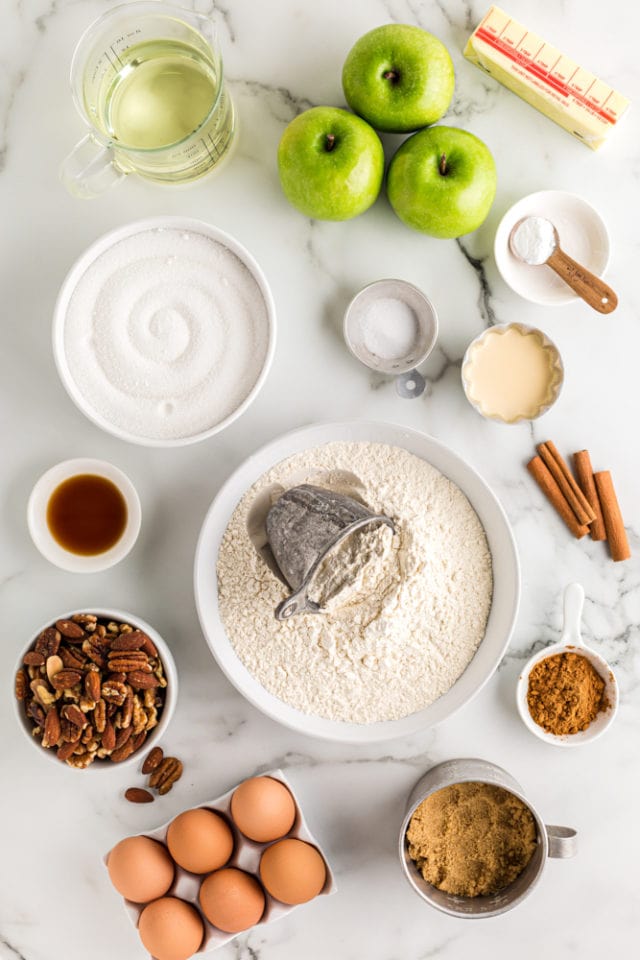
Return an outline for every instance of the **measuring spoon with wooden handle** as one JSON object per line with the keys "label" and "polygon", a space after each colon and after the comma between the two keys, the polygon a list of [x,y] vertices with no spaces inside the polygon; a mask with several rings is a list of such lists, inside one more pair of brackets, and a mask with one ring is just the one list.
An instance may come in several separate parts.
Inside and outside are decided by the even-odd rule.
{"label": "measuring spoon with wooden handle", "polygon": [[[543,217],[526,217],[515,224],[509,235],[509,244],[512,254],[521,261],[533,266],[547,265],[580,297],[591,307],[600,313],[608,314],[614,311],[618,304],[617,294],[606,283],[563,251],[560,246],[558,233],[554,225]],[[534,231],[542,238],[539,244],[526,244],[523,239]]]}

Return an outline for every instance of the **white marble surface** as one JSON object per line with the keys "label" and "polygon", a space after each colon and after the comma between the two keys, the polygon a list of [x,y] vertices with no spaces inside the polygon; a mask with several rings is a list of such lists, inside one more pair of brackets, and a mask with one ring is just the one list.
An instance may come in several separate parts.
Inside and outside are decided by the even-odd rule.
{"label": "white marble surface", "polygon": [[[139,958],[144,955],[101,866],[100,855],[120,837],[158,824],[260,769],[282,765],[300,793],[311,828],[327,847],[340,887],[338,895],[315,902],[273,926],[258,928],[219,952],[220,960],[320,957],[421,960],[428,958],[595,958],[634,953],[640,937],[638,862],[640,603],[638,476],[639,233],[640,138],[638,132],[639,75],[633,38],[640,16],[627,2],[504,0],[509,10],[637,102],[604,151],[595,155],[462,59],[465,38],[486,10],[484,0],[353,0],[194,3],[200,10],[218,9],[229,80],[242,123],[238,151],[224,174],[187,189],[170,190],[132,179],[93,203],[73,200],[57,181],[57,165],[83,131],[70,99],[67,75],[74,42],[89,21],[113,4],[101,0],[3,0],[0,33],[0,279],[3,337],[0,365],[2,451],[0,564],[2,701],[0,956],[3,960]],[[438,729],[380,749],[330,745],[300,737],[257,714],[223,678],[202,639],[194,608],[190,567],[203,514],[222,481],[257,445],[308,421],[352,417],[391,419],[432,433],[470,461],[497,492],[512,522],[522,561],[523,603],[509,652],[498,672],[474,702]],[[279,342],[273,369],[258,402],[223,435],[195,447],[168,451],[129,446],[98,431],[71,405],[56,376],[50,348],[50,320],[58,285],[74,258],[101,233],[134,218],[171,213],[199,216],[233,233],[249,246],[269,276],[278,308]],[[383,197],[369,213],[347,224],[310,223],[288,206],[279,190],[274,152],[285,123],[309,104],[342,104],[339,73],[348,48],[365,30],[387,21],[414,22],[438,34],[451,50],[458,74],[455,100],[447,122],[468,128],[486,141],[498,160],[499,190],[490,218],[478,232],[457,244],[414,235],[396,220]],[[17,654],[34,626],[62,609],[117,605],[150,620],[172,644],[181,677],[180,701],[165,746],[185,760],[185,777],[168,797],[151,807],[132,807],[121,798],[132,772],[80,773],[46,763],[23,741],[14,719],[10,684]],[[428,909],[404,883],[394,851],[405,798],[415,779],[434,762],[469,754],[501,763],[520,781],[547,821],[578,827],[581,848],[575,861],[549,862],[543,882],[525,904],[502,918],[481,922],[456,921]],[[607,221],[614,243],[609,279],[620,295],[620,309],[604,319],[578,304],[558,309],[536,308],[513,295],[498,277],[490,248],[499,217],[516,198],[543,187],[573,190],[595,203]],[[103,456],[126,470],[139,488],[144,510],[143,534],[130,557],[112,572],[86,577],[56,571],[39,556],[28,537],[24,513],[29,489],[45,467],[70,456]],[[559,751],[534,739],[515,714],[514,683],[524,658],[559,633],[561,588],[577,578],[586,588],[585,633],[613,663],[620,681],[623,704],[608,736],[579,751]],[[556,408],[534,426],[505,427],[481,421],[463,398],[459,366],[466,345],[487,323],[516,319],[539,325],[558,343],[566,365],[566,385]],[[339,335],[343,307],[359,286],[383,276],[401,276],[421,286],[437,305],[442,326],[438,349],[425,368],[431,386],[420,401],[401,401],[388,381],[368,374],[346,351]],[[572,542],[523,470],[535,441],[549,437],[566,453],[588,446],[597,465],[613,470],[636,558],[613,565],[602,544]]]}

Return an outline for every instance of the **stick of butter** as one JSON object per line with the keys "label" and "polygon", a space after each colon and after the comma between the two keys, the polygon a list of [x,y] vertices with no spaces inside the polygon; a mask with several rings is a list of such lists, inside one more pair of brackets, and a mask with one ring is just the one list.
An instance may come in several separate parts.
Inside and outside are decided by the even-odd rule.
{"label": "stick of butter", "polygon": [[496,6],[492,6],[469,39],[464,52],[466,58],[484,70],[509,89],[594,150],[601,146],[629,105],[627,99],[509,16]]}

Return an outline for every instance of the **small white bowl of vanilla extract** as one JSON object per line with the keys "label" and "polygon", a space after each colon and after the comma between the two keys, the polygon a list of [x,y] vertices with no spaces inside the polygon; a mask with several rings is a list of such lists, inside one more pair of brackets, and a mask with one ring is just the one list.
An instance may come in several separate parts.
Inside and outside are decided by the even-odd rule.
{"label": "small white bowl of vanilla extract", "polygon": [[129,553],[137,539],[141,523],[141,509],[138,495],[131,481],[120,469],[105,461],[87,458],[78,458],[61,462],[48,470],[35,484],[28,502],[27,514],[28,526],[33,542],[42,555],[53,564],[69,572],[84,573],[100,572],[116,564]]}

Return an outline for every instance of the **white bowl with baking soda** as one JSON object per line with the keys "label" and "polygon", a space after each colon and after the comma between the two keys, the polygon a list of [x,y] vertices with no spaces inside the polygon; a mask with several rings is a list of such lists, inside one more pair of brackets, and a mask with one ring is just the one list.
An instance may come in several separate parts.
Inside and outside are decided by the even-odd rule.
{"label": "white bowl with baking soda", "polygon": [[121,439],[149,446],[172,447],[193,443],[217,434],[242,414],[256,397],[266,378],[275,348],[275,308],[269,285],[259,265],[242,244],[216,227],[194,219],[168,216],[136,221],[103,235],[78,259],[63,282],[54,310],[53,333],[54,358],[63,384],[77,407],[96,425]]}

